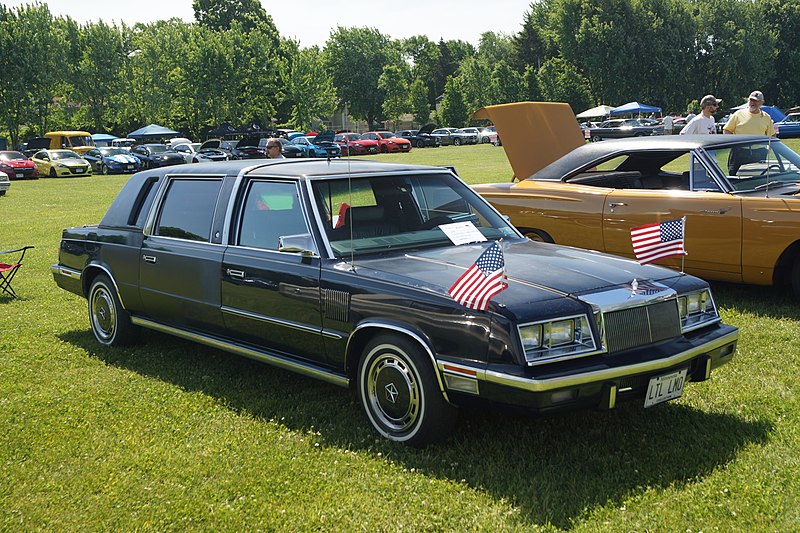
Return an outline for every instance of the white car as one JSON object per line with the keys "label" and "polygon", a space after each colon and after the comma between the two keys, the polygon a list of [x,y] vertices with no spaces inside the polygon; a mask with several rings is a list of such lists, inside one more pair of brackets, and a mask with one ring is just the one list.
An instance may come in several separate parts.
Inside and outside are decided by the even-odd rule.
{"label": "white car", "polygon": [[489,126],[478,129],[479,139],[479,143],[484,144],[490,143],[496,146],[498,145],[498,135],[494,126]]}
{"label": "white car", "polygon": [[8,175],[0,170],[0,196],[5,195],[7,190],[10,188],[10,180]]}

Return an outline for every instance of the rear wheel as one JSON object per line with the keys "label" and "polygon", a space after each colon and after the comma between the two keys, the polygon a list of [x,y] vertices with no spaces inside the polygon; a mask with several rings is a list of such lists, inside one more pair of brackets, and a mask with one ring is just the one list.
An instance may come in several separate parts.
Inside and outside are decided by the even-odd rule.
{"label": "rear wheel", "polygon": [[51,167],[50,171],[49,172],[49,176],[52,178],[56,178],[57,176],[57,174],[54,168]]}
{"label": "rear wheel", "polygon": [[117,295],[115,287],[108,276],[100,273],[92,282],[88,296],[88,306],[90,323],[94,335],[97,341],[105,346],[115,346],[129,344],[137,339],[138,328],[131,323],[129,314],[123,307]]}
{"label": "rear wheel", "polygon": [[453,144],[456,146],[460,146],[461,144],[461,139],[459,138],[454,138],[453,140]]}
{"label": "rear wheel", "polygon": [[536,229],[520,229],[520,232],[526,237],[532,241],[536,242],[555,243],[551,236],[542,230]]}
{"label": "rear wheel", "polygon": [[103,175],[107,175],[109,174],[109,170],[108,166],[104,164],[100,164],[100,171]]}
{"label": "rear wheel", "polygon": [[481,143],[484,144],[488,144],[490,141],[488,137],[484,136],[483,138],[482,136]]}
{"label": "rear wheel", "polygon": [[419,148],[423,148],[424,146],[424,141],[420,140],[419,139],[416,143],[416,147]]}
{"label": "rear wheel", "polygon": [[591,137],[591,142],[598,142],[602,140],[600,136],[596,135],[592,136]]}
{"label": "rear wheel", "polygon": [[378,336],[367,344],[360,359],[358,370],[358,394],[368,419],[375,430],[387,439],[415,446],[423,446],[429,443],[445,439],[453,428],[457,415],[457,409],[446,401],[439,388],[432,363],[412,341],[399,335],[388,334]]}

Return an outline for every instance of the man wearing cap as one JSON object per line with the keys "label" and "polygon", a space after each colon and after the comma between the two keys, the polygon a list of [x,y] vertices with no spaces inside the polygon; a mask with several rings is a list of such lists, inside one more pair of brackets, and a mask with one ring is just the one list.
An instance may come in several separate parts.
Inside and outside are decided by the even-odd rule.
{"label": "man wearing cap", "polygon": [[686,126],[680,132],[681,135],[690,134],[711,134],[715,133],[716,123],[713,114],[718,108],[721,101],[717,99],[712,95],[706,95],[700,100],[701,113],[690,120]]}
{"label": "man wearing cap", "polygon": [[764,102],[764,94],[760,91],[754,91],[749,95],[748,102],[748,107],[739,110],[732,114],[729,120],[724,127],[724,133],[734,134],[745,134],[775,136],[775,131],[773,121],[769,114],[760,109]]}
{"label": "man wearing cap", "polygon": [[[764,94],[760,91],[753,91],[748,97],[748,107],[739,110],[732,114],[729,120],[724,127],[724,134],[744,134],[774,136],[775,130],[772,118],[760,108],[764,102]],[[735,176],[742,165],[761,162],[767,157],[768,147],[733,147],[730,153],[728,163],[728,171],[730,176]]]}

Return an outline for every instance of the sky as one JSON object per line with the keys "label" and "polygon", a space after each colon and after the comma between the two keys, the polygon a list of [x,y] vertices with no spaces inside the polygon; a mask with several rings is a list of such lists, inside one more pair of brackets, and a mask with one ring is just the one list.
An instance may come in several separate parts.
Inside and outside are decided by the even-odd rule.
{"label": "sky", "polygon": [[[312,2],[292,2],[285,0],[262,0],[262,5],[272,17],[282,37],[297,39],[302,47],[317,45],[322,47],[335,27],[372,27],[384,34],[396,39],[417,35],[426,35],[433,41],[459,39],[477,45],[481,33],[488,31],[512,35],[520,31],[525,12],[529,10],[531,0],[396,0],[349,1],[331,0]],[[38,0],[48,5],[54,16],[69,16],[79,23],[101,20],[132,25],[139,22],[150,22],[176,17],[188,22],[195,21],[191,0],[138,0],[131,2],[123,0]],[[0,0],[7,8],[32,3],[37,0]]]}

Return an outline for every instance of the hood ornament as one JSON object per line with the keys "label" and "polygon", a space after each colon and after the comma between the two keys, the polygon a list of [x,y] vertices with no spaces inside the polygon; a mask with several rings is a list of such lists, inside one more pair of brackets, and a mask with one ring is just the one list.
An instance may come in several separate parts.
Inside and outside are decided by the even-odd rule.
{"label": "hood ornament", "polygon": [[631,296],[635,296],[637,293],[639,283],[635,277],[631,283]]}

